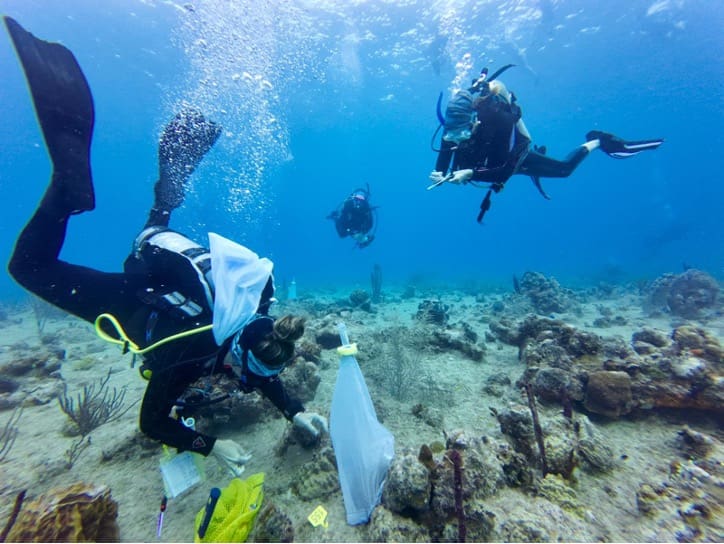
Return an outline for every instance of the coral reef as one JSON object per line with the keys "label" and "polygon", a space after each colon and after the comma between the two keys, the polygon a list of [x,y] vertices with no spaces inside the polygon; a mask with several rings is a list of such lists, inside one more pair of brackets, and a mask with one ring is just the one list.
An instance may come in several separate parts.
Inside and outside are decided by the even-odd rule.
{"label": "coral reef", "polygon": [[[408,447],[398,452],[390,467],[382,498],[382,506],[375,509],[370,526],[370,534],[375,541],[390,538],[411,541],[427,540],[445,542],[507,540],[545,541],[591,534],[585,530],[584,518],[589,514],[571,484],[566,475],[553,472],[544,478],[535,475],[530,471],[531,459],[513,450],[506,443],[496,443],[489,439],[470,437],[464,430],[455,430],[447,434],[446,444],[422,445],[417,456]],[[559,459],[585,455],[595,460],[596,467],[587,467],[593,471],[612,466],[612,454],[597,431],[584,415],[576,425],[561,417],[543,421],[548,447],[552,453],[552,469],[558,470]],[[519,413],[527,416],[527,425],[514,424],[508,431],[517,425],[522,433],[517,439],[532,456],[534,437],[530,412],[520,407]],[[511,494],[509,486],[523,486],[539,496],[535,497]],[[500,421],[516,419],[504,414]],[[531,501],[537,503],[533,509],[530,505]]]}
{"label": "coral reef", "polygon": [[430,345],[442,351],[458,351],[471,360],[479,362],[484,359],[485,351],[484,346],[477,345],[465,328],[459,329],[454,329],[450,328],[445,330],[437,329],[433,330],[430,336]]}
{"label": "coral reef", "polygon": [[[607,471],[614,467],[614,456],[612,448],[602,434],[585,415],[576,414],[572,420],[560,415],[553,417],[541,417],[541,436],[544,442],[547,472],[570,478],[577,467],[591,473]],[[532,480],[529,470],[540,463],[540,448],[535,446],[537,440],[530,411],[519,405],[514,405],[502,410],[494,412],[502,433],[509,439],[514,451],[525,458],[526,465],[522,468],[518,459],[503,448],[498,452],[505,460],[504,468],[508,477],[513,476],[514,485],[529,484]]]}
{"label": "coral reef", "polygon": [[438,300],[424,300],[418,305],[418,309],[415,318],[423,323],[442,326],[448,324],[450,307]]}
{"label": "coral reef", "polygon": [[712,309],[716,306],[719,290],[719,286],[716,280],[708,274],[702,271],[694,269],[690,269],[678,275],[666,274],[654,280],[647,290],[647,297],[644,303],[644,308],[650,315],[662,311],[668,311],[675,315],[689,319],[694,319],[702,317],[705,311]]}
{"label": "coral reef", "polygon": [[285,543],[294,542],[294,537],[295,533],[293,523],[289,517],[278,507],[265,496],[264,502],[258,514],[254,523],[254,527],[247,540],[250,542],[281,542]]}
{"label": "coral reef", "polygon": [[383,503],[390,511],[402,514],[406,514],[411,517],[420,514],[428,509],[432,484],[429,469],[418,460],[418,456],[408,449],[396,453],[389,471],[383,494]]}
{"label": "coral reef", "polygon": [[316,343],[324,349],[334,349],[340,346],[341,344],[338,330],[328,323],[323,323],[317,330],[315,336]]}
{"label": "coral reef", "polygon": [[395,513],[385,508],[378,507],[373,512],[370,521],[368,530],[371,542],[419,542],[423,543],[430,542],[430,536],[427,528],[417,523],[411,519]]}
{"label": "coral reef", "polygon": [[618,371],[608,371],[604,370],[589,373],[585,392],[584,405],[587,410],[610,417],[616,418],[631,411],[633,404],[631,385],[631,377],[626,372]]}
{"label": "coral reef", "polygon": [[562,508],[573,513],[582,518],[585,512],[585,509],[579,500],[577,494],[573,488],[569,486],[565,480],[559,475],[550,473],[546,475],[539,483],[537,488],[539,495],[558,505]]}
{"label": "coral reef", "polygon": [[103,486],[94,486],[83,483],[77,483],[68,487],[52,490],[33,501],[25,503],[15,523],[6,538],[10,541],[41,542],[116,542],[120,540],[119,529],[117,523],[118,505],[112,498],[110,488]]}
{"label": "coral reef", "polygon": [[[682,451],[688,458],[685,462],[678,459],[671,460],[669,478],[663,482],[641,482],[636,495],[637,509],[643,514],[657,521],[659,530],[650,537],[651,541],[675,540],[681,542],[709,542],[720,541],[724,531],[724,509],[721,491],[724,487],[724,465],[720,456],[721,445],[715,438],[698,433],[694,440],[700,444],[706,444],[704,450],[691,449],[691,431],[685,428],[680,434],[688,436],[679,441]],[[712,451],[719,452],[712,457]]]}
{"label": "coral reef", "polygon": [[594,334],[580,331],[560,321],[529,316],[516,325],[504,319],[490,323],[490,329],[497,339],[518,347],[521,360],[526,364],[526,370],[518,382],[519,387],[531,382],[535,395],[542,401],[551,403],[578,402],[588,411],[614,418],[630,413],[636,409],[667,408],[693,408],[719,413],[724,412],[724,381],[721,376],[724,365],[724,350],[714,336],[701,328],[688,325],[677,327],[669,336],[648,327],[633,333],[630,350],[619,337],[606,339]]}
{"label": "coral reef", "polygon": [[[599,542],[608,540],[605,535],[595,534],[578,514],[569,511],[541,496],[532,496],[526,495],[514,496],[509,492],[505,492],[504,506],[491,505],[491,510],[499,521],[492,536],[491,540],[501,542]],[[552,474],[549,482],[555,478]]]}
{"label": "coral reef", "polygon": [[40,405],[49,403],[59,395],[63,388],[63,383],[60,377],[61,364],[65,357],[65,351],[57,349],[50,349],[46,346],[40,347],[31,347],[24,344],[12,345],[12,359],[0,365],[0,374],[3,378],[0,382],[0,410],[11,410],[23,405]]}
{"label": "coral reef", "polygon": [[321,377],[318,366],[314,363],[297,358],[297,360],[286,368],[283,374],[283,380],[286,391],[292,396],[305,403],[314,399],[316,392],[321,381]]}
{"label": "coral reef", "polygon": [[[446,447],[436,453],[430,446],[423,445],[416,459],[411,450],[405,450],[396,456],[390,468],[384,489],[382,501],[384,507],[427,528],[428,538],[444,541],[458,541],[463,530],[472,541],[480,541],[489,539],[494,523],[493,518],[483,505],[483,499],[491,497],[506,480],[493,448],[486,441],[467,437],[463,431],[452,431],[448,438]],[[464,501],[464,529],[460,524]],[[459,456],[459,462],[455,462],[455,456]]]}
{"label": "coral reef", "polygon": [[562,288],[558,282],[553,278],[547,278],[541,273],[529,271],[525,273],[517,283],[518,287],[516,292],[529,298],[536,312],[543,315],[548,315],[552,313],[559,313],[568,311],[573,307],[574,303],[572,292]]}
{"label": "coral reef", "polygon": [[313,459],[309,462],[303,465],[295,476],[292,486],[294,493],[304,500],[309,500],[322,499],[339,490],[339,483],[335,457],[331,445],[328,444],[314,453]]}
{"label": "coral reef", "polygon": [[354,308],[359,308],[366,311],[371,311],[371,302],[370,295],[367,291],[360,289],[354,291],[349,295],[349,300],[351,304]]}

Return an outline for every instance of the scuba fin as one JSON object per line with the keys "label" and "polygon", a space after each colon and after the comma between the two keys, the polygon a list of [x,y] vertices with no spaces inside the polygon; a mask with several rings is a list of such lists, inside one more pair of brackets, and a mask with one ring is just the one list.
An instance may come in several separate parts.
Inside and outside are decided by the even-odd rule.
{"label": "scuba fin", "polygon": [[477,217],[477,223],[481,223],[486,212],[490,209],[491,205],[491,197],[493,189],[488,189],[488,190],[480,206],[480,211]]}
{"label": "scuba fin", "polygon": [[51,183],[44,196],[41,207],[64,216],[70,214],[93,210],[96,205],[90,167],[90,147],[94,123],[94,109],[92,95],[86,79],[73,53],[61,44],[48,42],[35,37],[12,18],[5,16],[4,21],[24,71],[33,100],[36,113],[53,166]]}
{"label": "scuba fin", "polygon": [[[534,175],[530,175],[531,179],[539,192],[545,199],[550,200],[551,199],[544,190],[540,182],[540,176]],[[541,154],[541,155],[545,155],[547,150],[546,146],[538,146],[534,145],[534,151]]]}
{"label": "scuba fin", "polygon": [[539,192],[545,199],[550,200],[552,200],[551,199],[544,190],[540,182],[540,177],[538,176],[530,176],[535,186]]}
{"label": "scuba fin", "polygon": [[206,119],[201,112],[195,109],[189,108],[177,114],[165,127],[159,142],[159,179],[154,187],[155,197],[155,208],[168,212],[180,206],[183,202],[185,194],[186,182],[206,154],[216,142],[221,133],[221,127],[214,122]]}
{"label": "scuba fin", "polygon": [[598,139],[600,143],[600,149],[608,155],[614,158],[628,158],[646,150],[652,150],[658,148],[665,140],[659,139],[636,141],[625,141],[618,137],[612,134],[599,131],[590,131],[586,136],[587,141]]}

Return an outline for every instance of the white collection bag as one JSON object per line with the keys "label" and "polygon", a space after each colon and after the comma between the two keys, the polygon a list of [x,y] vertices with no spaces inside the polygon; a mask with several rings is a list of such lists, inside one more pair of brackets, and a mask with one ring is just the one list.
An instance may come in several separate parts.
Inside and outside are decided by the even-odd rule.
{"label": "white collection bag", "polygon": [[333,395],[330,418],[330,434],[337,462],[340,484],[342,490],[348,525],[355,525],[368,522],[375,507],[380,501],[386,476],[391,462],[394,456],[394,437],[378,420],[370,395],[360,368],[354,356],[357,352],[356,344],[349,344],[345,325],[340,322],[339,327],[342,344],[338,351],[342,357]]}

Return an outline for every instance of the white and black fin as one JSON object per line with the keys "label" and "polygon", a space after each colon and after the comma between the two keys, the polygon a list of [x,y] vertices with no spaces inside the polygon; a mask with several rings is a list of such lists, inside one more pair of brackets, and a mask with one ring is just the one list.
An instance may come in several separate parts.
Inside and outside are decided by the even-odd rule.
{"label": "white and black fin", "polygon": [[608,155],[612,157],[621,159],[630,157],[644,151],[657,149],[665,141],[662,139],[656,139],[636,141],[626,141],[614,135],[599,131],[590,131],[586,137],[587,141],[598,139],[600,143],[600,149]]}

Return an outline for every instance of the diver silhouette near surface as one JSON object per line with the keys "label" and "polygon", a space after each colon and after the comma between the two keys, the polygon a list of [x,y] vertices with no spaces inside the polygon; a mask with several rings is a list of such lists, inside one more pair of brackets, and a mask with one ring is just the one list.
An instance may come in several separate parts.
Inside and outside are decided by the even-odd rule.
{"label": "diver silhouette near surface", "polygon": [[63,46],[38,39],[10,17],[3,18],[21,62],[52,164],[51,182],[36,210],[18,238],[7,269],[19,284],[48,302],[95,325],[110,338],[144,357],[141,373],[148,381],[140,412],[140,429],[147,435],[181,451],[187,450],[207,456],[212,453],[237,476],[252,456],[235,441],[207,435],[185,426],[183,416],[195,407],[180,400],[189,385],[201,378],[222,373],[237,381],[239,392],[259,391],[273,403],[301,434],[313,441],[328,430],[326,418],[305,410],[302,403],[286,393],[279,374],[294,358],[296,341],[304,334],[305,319],[297,316],[270,317],[269,308],[274,300],[273,263],[246,248],[209,232],[210,250],[202,247],[168,227],[172,211],[182,204],[188,179],[221,134],[221,127],[193,109],[182,111],[165,127],[159,142],[159,178],[154,187],[155,201],[145,227],[135,241],[122,273],[108,273],[59,260],[70,216],[95,209],[95,196],[91,173],[90,148],[94,123],[94,104],[88,83],[72,52]]}
{"label": "diver silhouette near surface", "polygon": [[440,109],[441,95],[438,101],[438,116],[443,132],[435,168],[429,176],[431,182],[428,191],[445,183],[485,185],[488,189],[481,203],[477,221],[481,222],[486,212],[490,209],[492,193],[500,192],[510,177],[517,174],[529,175],[542,197],[549,199],[540,182],[540,178],[562,178],[570,176],[580,163],[594,150],[599,148],[611,158],[628,158],[643,151],[656,149],[663,143],[663,139],[627,141],[608,133],[594,130],[587,133],[586,142],[574,150],[565,159],[560,160],[547,156],[545,147],[531,146],[531,137],[522,119],[522,111],[515,97],[497,77],[513,65],[508,64],[489,77],[487,68],[483,68],[480,75],[469,88],[458,91],[448,103],[444,117]]}

